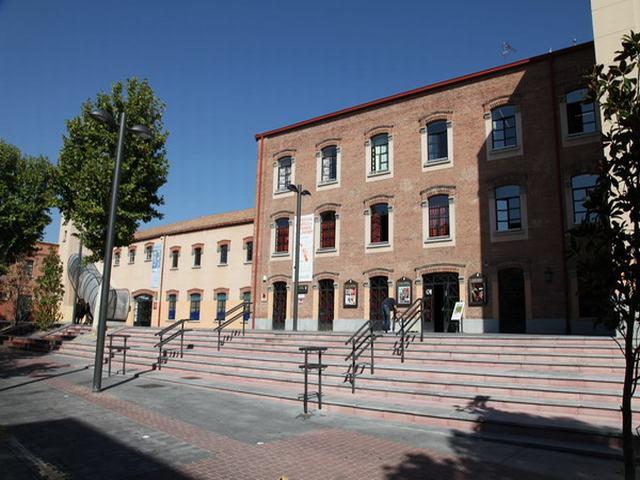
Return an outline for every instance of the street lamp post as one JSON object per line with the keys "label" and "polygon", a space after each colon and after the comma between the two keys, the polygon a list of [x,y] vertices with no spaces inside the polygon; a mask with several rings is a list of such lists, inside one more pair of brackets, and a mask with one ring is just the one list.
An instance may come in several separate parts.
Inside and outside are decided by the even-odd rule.
{"label": "street lamp post", "polygon": [[76,282],[75,290],[73,310],[72,317],[72,323],[76,324],[77,314],[77,306],[79,298],[78,289],[79,291],[80,268],[82,261],[82,252],[83,246],[82,241],[76,233],[72,233],[71,236],[74,236],[79,239],[79,247],[78,251],[79,265],[75,277],[75,284]]}
{"label": "street lamp post", "polygon": [[293,331],[297,331],[298,321],[298,296],[299,274],[300,237],[301,209],[301,204],[302,196],[310,196],[311,194],[308,190],[304,190],[301,184],[296,185],[290,184],[286,188],[296,194],[296,228],[295,249],[294,272],[293,315]]}
{"label": "street lamp post", "polygon": [[93,381],[93,392],[100,392],[101,388],[107,315],[113,248],[115,233],[115,225],[117,217],[118,189],[119,191],[122,158],[124,143],[127,130],[147,140],[151,138],[151,132],[147,127],[140,125],[127,129],[126,124],[126,115],[124,111],[120,114],[119,125],[115,121],[113,117],[109,112],[102,110],[96,110],[89,113],[92,118],[113,128],[119,126],[119,134],[116,155],[116,159],[112,183],[110,205],[103,263],[103,272],[100,297],[97,334]]}

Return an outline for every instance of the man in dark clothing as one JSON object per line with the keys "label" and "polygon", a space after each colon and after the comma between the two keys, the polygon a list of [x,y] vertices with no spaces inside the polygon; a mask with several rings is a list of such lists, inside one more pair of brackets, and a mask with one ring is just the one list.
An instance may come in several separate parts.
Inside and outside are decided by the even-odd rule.
{"label": "man in dark clothing", "polygon": [[391,311],[396,312],[396,302],[394,298],[388,297],[382,301],[383,331],[388,332],[390,328]]}

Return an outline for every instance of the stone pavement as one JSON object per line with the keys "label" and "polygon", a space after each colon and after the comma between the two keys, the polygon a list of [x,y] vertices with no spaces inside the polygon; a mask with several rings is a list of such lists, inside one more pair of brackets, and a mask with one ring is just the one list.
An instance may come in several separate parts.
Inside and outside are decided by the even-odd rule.
{"label": "stone pavement", "polygon": [[64,356],[52,354],[39,356],[0,351],[0,476],[4,479],[50,478],[55,479],[140,479],[324,479],[384,479],[388,480],[419,479],[612,479],[621,478],[621,462],[476,440],[473,435],[353,417],[332,415],[317,410],[311,416],[302,416],[302,407],[163,382],[152,373],[143,373],[137,378],[118,376],[105,380],[106,390],[98,395],[91,392],[92,372],[90,366]]}

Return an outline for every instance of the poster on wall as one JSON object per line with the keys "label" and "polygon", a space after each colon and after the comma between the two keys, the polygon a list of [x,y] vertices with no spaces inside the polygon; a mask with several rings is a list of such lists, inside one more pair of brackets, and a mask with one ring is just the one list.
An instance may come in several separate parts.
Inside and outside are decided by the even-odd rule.
{"label": "poster on wall", "polygon": [[412,301],[412,284],[411,280],[405,277],[403,277],[396,282],[396,301],[398,306],[409,306]]}
{"label": "poster on wall", "polygon": [[479,273],[469,279],[469,306],[480,306],[486,304],[486,283]]}
{"label": "poster on wall", "polygon": [[300,258],[299,263],[300,267],[299,278],[299,282],[309,282],[313,280],[313,260],[314,228],[314,214],[302,215],[300,220]]}
{"label": "poster on wall", "polygon": [[357,308],[358,302],[358,287],[357,282],[350,280],[344,284],[343,307],[346,308]]}
{"label": "poster on wall", "polygon": [[154,243],[152,254],[151,283],[150,288],[154,289],[159,287],[160,279],[160,275],[162,256],[162,247],[161,243]]}

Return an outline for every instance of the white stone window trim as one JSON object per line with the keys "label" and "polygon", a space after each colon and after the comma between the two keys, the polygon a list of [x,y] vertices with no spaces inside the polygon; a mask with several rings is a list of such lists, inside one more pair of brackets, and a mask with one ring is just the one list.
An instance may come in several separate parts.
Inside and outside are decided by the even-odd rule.
{"label": "white stone window trim", "polygon": [[[485,128],[485,136],[486,134],[485,145],[487,160],[495,160],[523,155],[523,134],[521,110],[519,105],[505,103],[505,104],[496,106],[484,114]],[[509,105],[515,107],[516,133],[516,144],[517,145],[499,148],[493,148],[492,110]]]}
{"label": "white stone window trim", "polygon": [[291,176],[290,183],[296,185],[296,161],[294,155],[284,155],[273,162],[273,184],[272,188],[273,194],[273,198],[283,198],[293,196],[295,193],[285,188],[285,189],[278,190],[279,170],[279,162],[284,158],[291,157]]}
{"label": "white stone window trim", "polygon": [[[394,174],[394,149],[393,147],[394,143],[393,136],[390,132],[380,131],[370,136],[365,142],[365,181],[368,182],[376,181],[393,178]],[[372,144],[371,139],[377,135],[386,133],[388,138],[388,170],[382,171],[371,171],[371,154]]]}
{"label": "white stone window trim", "polygon": [[[365,253],[370,253],[389,252],[393,251],[394,227],[394,207],[388,202],[381,201],[379,202],[375,202],[367,206],[363,213],[364,219],[364,249]],[[371,243],[371,206],[378,203],[386,203],[388,207],[389,239],[387,242],[381,242]]]}
{"label": "white stone window trim", "polygon": [[[341,183],[341,150],[340,146],[336,145],[336,179],[322,181],[322,149],[319,149],[316,153],[316,186],[317,190],[327,190],[340,187]],[[325,148],[332,145],[326,145],[322,148]]]}
{"label": "white stone window trim", "polygon": [[[328,209],[316,214],[314,220],[314,245],[318,245],[315,249],[315,257],[329,257],[338,256],[339,252],[341,224],[340,214],[334,210]],[[335,247],[322,248],[320,247],[321,227],[321,215],[328,211],[334,211],[335,215]]]}
{"label": "white stone window trim", "polygon": [[[452,121],[444,119],[445,118],[439,119],[436,118],[423,124],[419,131],[421,144],[421,163],[423,172],[436,170],[453,167],[454,163],[453,142],[453,126]],[[429,160],[428,157],[428,135],[427,128],[429,124],[442,120],[446,121],[447,127],[447,157]]]}
{"label": "white stone window trim", "polygon": [[[421,202],[423,226],[423,248],[449,247],[457,245],[456,244],[455,240],[456,234],[455,207],[454,196],[444,193],[441,194],[435,193],[425,200]],[[449,236],[443,236],[431,237],[429,234],[429,199],[432,197],[439,195],[447,195],[449,203]]]}
{"label": "white stone window trim", "polygon": [[[274,218],[270,226],[270,253],[271,251],[270,260],[275,261],[290,260],[292,256],[293,245],[295,237],[295,227],[294,223],[290,217],[282,217]],[[287,218],[289,223],[288,252],[276,252],[276,220],[279,218]]]}
{"label": "white stone window trim", "polygon": [[495,243],[510,241],[515,241],[526,240],[529,238],[528,231],[528,219],[527,196],[526,188],[516,183],[510,185],[517,185],[520,189],[521,228],[504,231],[498,231],[496,221],[496,206],[495,189],[510,184],[500,185],[490,189],[489,196],[489,203],[490,213],[489,217],[490,225],[490,242]]}
{"label": "white stone window trim", "polygon": [[565,148],[601,141],[601,131],[600,108],[598,103],[596,102],[594,107],[595,111],[596,130],[593,132],[583,132],[571,134],[568,133],[568,121],[567,110],[566,95],[562,95],[559,105],[559,112],[561,133],[562,145]]}

